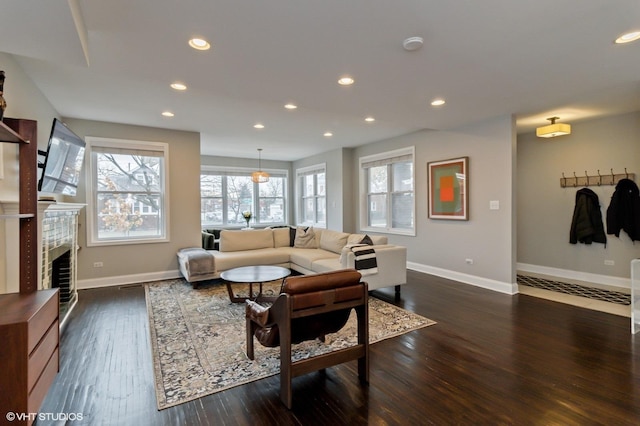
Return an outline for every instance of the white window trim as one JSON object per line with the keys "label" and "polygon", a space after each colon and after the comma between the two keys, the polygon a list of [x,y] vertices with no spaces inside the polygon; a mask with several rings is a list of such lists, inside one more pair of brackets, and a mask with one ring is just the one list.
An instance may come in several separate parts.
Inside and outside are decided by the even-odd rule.
{"label": "white window trim", "polygon": [[[328,217],[325,216],[325,223],[316,222],[312,223],[303,221],[301,216],[303,209],[302,205],[303,201],[303,191],[300,181],[301,177],[312,172],[314,174],[321,173],[325,173],[325,193],[324,197],[325,201],[325,215],[328,215],[327,204],[329,187],[326,185],[327,179],[327,170],[326,163],[320,163],[313,165],[304,167],[296,170],[295,174],[296,178],[295,187],[296,223],[299,225],[310,226],[323,229],[327,227]],[[315,196],[317,199],[317,194]]]}
{"label": "white window trim", "polygon": [[[86,174],[87,226],[87,246],[106,246],[139,244],[160,243],[170,242],[170,222],[169,171],[169,147],[167,143],[146,141],[128,140],[87,136],[85,137],[86,147],[88,154],[88,165]],[[119,148],[147,150],[162,151],[164,156],[164,172],[162,185],[163,201],[163,209],[164,235],[157,237],[150,238],[120,239],[112,239],[105,241],[98,239],[97,224],[95,212],[96,196],[96,182],[94,182],[94,167],[92,145],[109,148]]]}
{"label": "white window trim", "polygon": [[[360,231],[364,233],[368,232],[377,233],[395,234],[399,235],[416,236],[416,204],[415,153],[415,146],[389,151],[359,158],[359,186],[360,208]],[[366,169],[362,167],[364,164],[377,161],[382,161],[407,155],[411,155],[413,164],[412,170],[413,188],[413,228],[409,229],[373,227],[367,226],[368,220],[368,208],[366,180]]]}
{"label": "white window trim", "polygon": [[[288,223],[289,195],[288,187],[289,183],[289,170],[283,169],[262,168],[262,170],[276,177],[284,177],[286,182],[285,188],[283,188],[284,207],[283,208],[284,212],[283,223]],[[248,167],[230,166],[201,165],[201,174],[220,172],[237,173],[246,173],[249,175],[257,169]],[[222,225],[226,229],[242,228],[242,225],[233,226],[231,225]],[[270,226],[270,223],[262,223],[260,224],[254,224],[255,227]],[[258,193],[257,198],[260,198]]]}

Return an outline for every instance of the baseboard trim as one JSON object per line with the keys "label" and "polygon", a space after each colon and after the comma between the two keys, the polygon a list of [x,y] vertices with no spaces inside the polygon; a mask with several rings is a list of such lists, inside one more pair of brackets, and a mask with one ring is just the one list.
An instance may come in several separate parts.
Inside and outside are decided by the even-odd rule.
{"label": "baseboard trim", "polygon": [[413,262],[407,262],[407,269],[430,274],[457,281],[502,293],[513,295],[518,293],[518,288],[516,283],[511,283],[503,282],[467,274],[426,265]]}
{"label": "baseboard trim", "polygon": [[535,273],[560,278],[570,279],[587,283],[592,283],[606,286],[630,289],[631,287],[631,282],[630,278],[626,278],[602,275],[577,271],[523,263],[517,263],[517,271]]}
{"label": "baseboard trim", "polygon": [[115,286],[132,284],[169,279],[172,279],[181,277],[179,270],[175,270],[169,271],[148,273],[98,278],[78,280],[77,285],[78,290],[96,288]]}

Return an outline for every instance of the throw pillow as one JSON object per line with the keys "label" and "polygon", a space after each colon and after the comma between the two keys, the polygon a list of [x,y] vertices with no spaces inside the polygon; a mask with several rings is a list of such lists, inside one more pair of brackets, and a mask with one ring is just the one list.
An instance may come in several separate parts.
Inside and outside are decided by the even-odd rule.
{"label": "throw pillow", "polygon": [[360,244],[374,245],[372,240],[368,235],[364,235],[366,236],[360,241]]}
{"label": "throw pillow", "polygon": [[289,227],[289,242],[290,240],[289,246],[292,247],[294,246],[296,233],[296,228],[294,227]]}
{"label": "throw pillow", "polygon": [[311,227],[305,229],[301,228],[296,228],[296,234],[294,243],[293,247],[298,248],[313,249],[317,248],[315,240],[315,233]]}

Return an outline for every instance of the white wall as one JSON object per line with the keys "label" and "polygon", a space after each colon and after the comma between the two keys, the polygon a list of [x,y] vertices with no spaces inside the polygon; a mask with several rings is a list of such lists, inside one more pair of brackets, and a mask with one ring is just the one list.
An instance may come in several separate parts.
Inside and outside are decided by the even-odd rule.
{"label": "white wall", "polygon": [[[426,130],[357,148],[354,153],[353,167],[357,169],[359,157],[415,145],[416,153],[415,187],[416,203],[416,236],[389,235],[390,242],[406,246],[408,250],[408,261],[410,268],[509,293],[515,292],[515,200],[514,196],[515,154],[515,126],[512,116],[504,116],[475,125],[448,131],[436,131]],[[468,221],[439,220],[429,219],[427,211],[427,162],[469,156],[469,184],[470,200]],[[492,199],[500,202],[500,210],[489,210],[489,203]],[[473,259],[473,264],[467,264],[465,259]],[[354,185],[357,195],[357,180]],[[360,202],[357,207],[359,218]]]}
{"label": "white wall", "polygon": [[[613,235],[608,235],[606,248],[603,244],[569,244],[569,234],[577,188],[561,188],[559,179],[563,176],[584,175],[586,170],[589,175],[608,174],[612,168],[615,173],[624,173],[625,166],[630,173],[636,173],[636,184],[640,177],[640,112],[619,115],[572,123],[572,134],[550,139],[537,138],[534,133],[518,135],[518,233],[517,258],[521,268],[545,273],[546,268],[551,268],[550,273],[607,284],[628,286],[631,259],[640,257],[640,242],[633,244],[623,231],[618,239]],[[615,186],[590,186],[599,198],[603,219],[606,225],[606,211]],[[610,267],[604,264],[604,260],[613,260],[616,264]]]}

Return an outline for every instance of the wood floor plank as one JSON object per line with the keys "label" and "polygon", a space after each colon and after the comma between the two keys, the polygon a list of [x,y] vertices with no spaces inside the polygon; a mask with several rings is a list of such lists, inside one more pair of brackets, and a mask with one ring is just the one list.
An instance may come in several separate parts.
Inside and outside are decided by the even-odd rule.
{"label": "wood floor plank", "polygon": [[[341,425],[379,424],[470,425],[484,424],[511,425],[635,425],[640,424],[640,340],[630,335],[630,319],[523,295],[509,296],[410,270],[397,305],[435,320],[439,324],[371,345],[370,385],[359,384],[355,362],[327,369],[326,374],[313,373],[294,379],[293,411],[287,410],[278,399],[279,379],[275,376],[160,411],[156,408],[146,308],[142,286],[81,290],[78,305],[71,314],[61,338],[61,369],[40,410],[44,413],[82,413],[83,419],[70,425]],[[373,293],[379,298],[394,303],[393,288]]]}

